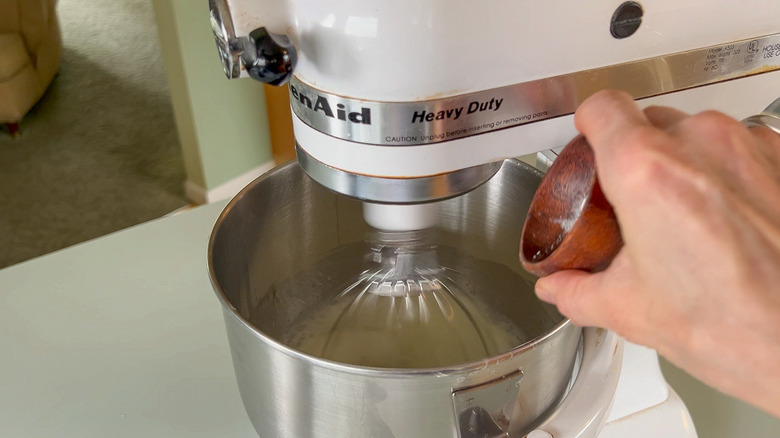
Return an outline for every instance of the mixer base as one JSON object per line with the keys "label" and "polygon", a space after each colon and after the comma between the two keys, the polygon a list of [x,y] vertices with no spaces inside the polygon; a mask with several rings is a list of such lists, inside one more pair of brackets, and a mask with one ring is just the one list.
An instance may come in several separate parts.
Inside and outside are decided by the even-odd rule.
{"label": "mixer base", "polygon": [[[665,381],[660,369],[657,353],[653,350],[620,340],[623,345],[623,355],[620,364],[620,374],[611,403],[605,400],[608,394],[591,391],[593,395],[592,403],[603,406],[608,410],[604,423],[599,427],[594,427],[595,418],[583,420],[582,412],[573,412],[572,404],[562,403],[558,410],[551,416],[552,420],[542,425],[536,430],[527,435],[527,438],[615,438],[621,437],[644,438],[666,437],[671,438],[696,438],[697,434],[691,418],[683,402]],[[592,372],[581,368],[579,378]],[[575,404],[574,410],[583,406]]]}
{"label": "mixer base", "polygon": [[671,388],[667,386],[669,396],[664,402],[646,409],[607,423],[599,434],[597,438],[623,438],[629,436],[635,438],[654,438],[658,437],[677,438],[695,438],[697,435],[691,419],[685,406],[681,399]]}

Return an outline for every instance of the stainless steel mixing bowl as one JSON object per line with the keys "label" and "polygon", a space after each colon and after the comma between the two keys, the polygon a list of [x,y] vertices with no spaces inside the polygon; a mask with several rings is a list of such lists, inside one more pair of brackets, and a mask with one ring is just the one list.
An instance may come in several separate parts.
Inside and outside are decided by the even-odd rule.
{"label": "stainless steel mixing bowl", "polygon": [[[467,271],[476,297],[522,328],[528,340],[506,352],[477,361],[436,368],[377,368],[334,362],[303,353],[285,344],[291,325],[331,298],[338,286],[353,277],[361,266],[348,257],[332,261],[333,254],[350,245],[360,245],[369,230],[362,217],[360,202],[331,193],[308,178],[295,161],[275,169],[253,182],[231,201],[218,220],[212,234],[208,254],[211,279],[222,304],[238,386],[248,414],[259,435],[264,438],[405,437],[448,438],[519,436],[541,422],[564,396],[573,373],[581,333],[552,307],[537,300],[533,293],[533,277],[523,271],[517,257],[522,223],[542,173],[519,161],[509,159],[489,182],[465,195],[442,202],[438,245],[455,249],[471,262]],[[500,267],[483,271],[479,266]]]}

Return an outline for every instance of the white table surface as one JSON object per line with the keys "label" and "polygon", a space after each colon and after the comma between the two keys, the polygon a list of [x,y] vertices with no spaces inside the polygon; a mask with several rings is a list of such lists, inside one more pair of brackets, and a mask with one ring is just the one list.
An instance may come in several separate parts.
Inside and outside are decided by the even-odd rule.
{"label": "white table surface", "polygon": [[207,245],[212,226],[224,206],[224,202],[189,210],[0,270],[0,437],[257,437],[242,405],[235,380],[219,302],[212,289],[207,270]]}

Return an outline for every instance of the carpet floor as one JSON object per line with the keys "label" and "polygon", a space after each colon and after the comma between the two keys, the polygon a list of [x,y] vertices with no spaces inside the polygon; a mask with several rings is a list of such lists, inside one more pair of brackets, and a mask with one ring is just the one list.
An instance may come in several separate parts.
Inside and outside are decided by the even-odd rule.
{"label": "carpet floor", "polygon": [[151,0],[60,0],[58,6],[64,44],[60,71],[47,93],[21,122],[22,136],[16,139],[0,131],[0,268],[14,264],[162,216],[188,204],[183,188],[185,173],[159,47]]}

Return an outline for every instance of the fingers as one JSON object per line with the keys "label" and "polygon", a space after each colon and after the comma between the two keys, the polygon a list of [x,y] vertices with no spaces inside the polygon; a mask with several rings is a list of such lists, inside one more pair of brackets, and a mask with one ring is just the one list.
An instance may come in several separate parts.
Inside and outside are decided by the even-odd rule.
{"label": "fingers", "polygon": [[751,133],[761,140],[763,142],[776,151],[780,151],[780,134],[765,126],[751,126],[749,129]]}
{"label": "fingers", "polygon": [[[597,173],[606,198],[616,207],[616,212],[620,214],[621,199],[632,196],[629,189],[624,187],[625,177],[632,174],[634,168],[644,162],[647,146],[661,143],[663,132],[654,127],[643,111],[638,107],[629,94],[620,91],[606,90],[597,93],[585,100],[575,113],[575,126],[587,139],[593,150]],[[664,117],[666,123],[674,117]]]}
{"label": "fingers", "polygon": [[606,328],[610,328],[609,319],[604,300],[610,300],[609,296],[603,293],[604,289],[602,284],[603,273],[591,274],[581,271],[571,270],[557,272],[542,278],[537,281],[535,289],[537,295],[540,299],[556,306],[561,314],[572,320],[574,324],[581,326],[594,326]]}
{"label": "fingers", "polygon": [[594,94],[583,102],[575,113],[575,124],[578,130],[586,137],[593,148],[596,155],[606,155],[621,145],[623,136],[627,130],[641,126],[650,126],[651,124],[647,117],[638,107],[631,96],[625,92],[610,90],[605,90]]}
{"label": "fingers", "polygon": [[619,218],[632,212],[624,210],[624,205],[631,205],[635,197],[644,193],[653,196],[646,183],[659,179],[659,172],[663,172],[665,162],[680,153],[673,141],[672,131],[689,117],[686,113],[669,107],[652,106],[642,111],[634,101],[632,96],[625,92],[610,90],[604,90],[593,95],[584,101],[575,114],[575,123],[577,127],[587,139],[593,149],[598,177],[605,195],[610,203],[612,203]]}
{"label": "fingers", "polygon": [[624,92],[612,90],[606,90],[597,93],[584,101],[575,114],[575,122],[577,129],[584,134],[592,145],[598,145],[605,142],[614,147],[618,147],[620,142],[615,142],[628,129],[649,125],[664,130],[672,127],[690,115],[674,108],[659,106],[651,106],[641,110],[634,101],[632,96]]}
{"label": "fingers", "polygon": [[637,282],[635,267],[624,247],[605,271],[594,273],[589,273],[575,270],[561,271],[539,279],[534,290],[540,299],[556,306],[561,314],[569,318],[575,325],[600,327],[614,331],[626,338],[645,345],[653,344],[652,331],[648,331],[649,317],[648,303],[639,292],[643,286]]}
{"label": "fingers", "polygon": [[660,129],[668,129],[676,125],[681,121],[690,116],[689,114],[673,108],[658,106],[651,106],[644,109],[644,113],[650,123],[654,126]]}
{"label": "fingers", "polygon": [[768,161],[776,169],[780,169],[780,135],[767,127],[763,126],[753,126],[748,129],[756,138],[758,141],[758,147],[760,151]]}

